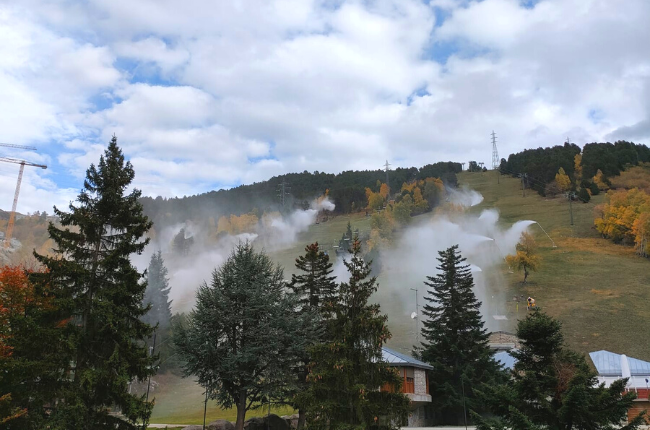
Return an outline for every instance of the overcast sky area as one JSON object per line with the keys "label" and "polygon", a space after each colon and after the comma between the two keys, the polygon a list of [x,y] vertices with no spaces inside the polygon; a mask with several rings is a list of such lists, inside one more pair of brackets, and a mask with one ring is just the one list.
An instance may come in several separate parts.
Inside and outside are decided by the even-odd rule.
{"label": "overcast sky area", "polygon": [[[38,153],[0,148],[0,154],[48,164],[47,170],[26,167],[18,209],[22,213],[67,206],[81,188],[85,169],[96,161],[113,134],[136,169],[135,185],[146,195],[182,196],[259,181],[287,172],[377,169],[387,160],[395,167],[419,166],[439,161],[481,161],[491,165],[490,131],[496,130],[500,157],[525,149],[560,144],[568,137],[577,144],[623,139],[650,144],[650,0],[444,0],[312,1],[308,0],[250,1],[168,0],[0,1],[0,142],[38,146]],[[0,208],[10,210],[19,166],[0,162]]]}

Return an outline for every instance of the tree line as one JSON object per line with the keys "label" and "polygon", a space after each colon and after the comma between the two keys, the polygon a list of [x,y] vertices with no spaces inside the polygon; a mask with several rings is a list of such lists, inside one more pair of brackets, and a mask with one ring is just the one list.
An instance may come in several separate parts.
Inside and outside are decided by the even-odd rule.
{"label": "tree line", "polygon": [[[374,187],[378,181],[386,182],[386,173],[380,169],[363,171],[345,171],[334,175],[318,171],[312,172],[292,173],[273,177],[267,181],[190,196],[177,198],[145,197],[140,198],[145,213],[159,229],[188,220],[201,220],[212,216],[215,220],[223,216],[280,211],[290,208],[308,208],[311,200],[329,191],[329,197],[335,205],[336,213],[348,213],[363,210],[366,206],[366,187]],[[389,189],[398,190],[403,183],[430,177],[440,178],[448,186],[457,186],[456,174],[462,171],[461,163],[439,162],[418,168],[397,168],[389,172]],[[289,191],[283,207],[277,195],[284,182]]]}
{"label": "tree line", "polygon": [[[153,399],[130,391],[129,384],[154,376],[162,364],[160,354],[150,354],[149,344],[157,335],[170,337],[185,375],[195,377],[217,404],[237,409],[236,430],[243,430],[246,412],[265,401],[285,402],[299,411],[301,429],[391,429],[404,424],[410,400],[400,392],[401,377],[382,358],[382,347],[391,336],[386,317],[371,299],[378,286],[369,261],[363,260],[359,238],[353,238],[345,265],[348,274],[341,280],[333,279],[331,258],[313,243],[296,259],[297,274],[289,281],[264,252],[255,250],[249,243],[240,243],[222,266],[215,269],[210,280],[198,286],[195,308],[187,315],[171,317],[166,271],[160,252],[152,255],[148,273],[139,272],[129,260],[132,255],[142,253],[148,242],[146,234],[153,224],[143,213],[139,190],[128,191],[134,176],[133,167],[124,158],[114,136],[97,166],[89,167],[83,189],[67,212],[55,208],[61,226],[50,223],[47,229],[56,246],[53,257],[34,253],[42,268],[35,270],[6,266],[0,270],[0,429],[145,429],[154,405]],[[439,252],[437,274],[426,278],[427,293],[421,344],[414,346],[414,354],[434,366],[428,378],[437,422],[458,424],[470,419],[483,428],[563,429],[584,428],[605,429],[621,422],[635,394],[623,394],[625,379],[608,387],[595,385],[595,376],[583,357],[564,349],[559,323],[538,312],[519,323],[518,333],[523,345],[514,372],[506,373],[495,360],[480,313],[469,266],[455,246]],[[641,417],[625,428],[638,428]],[[490,412],[496,420],[484,419]]]}
{"label": "tree line", "polygon": [[[500,165],[500,173],[516,176],[525,175],[523,181],[525,186],[536,191],[544,197],[547,193],[547,186],[555,181],[555,177],[560,169],[570,178],[571,184],[570,188],[576,191],[580,188],[589,189],[594,181],[591,179],[599,175],[606,180],[610,177],[619,175],[628,166],[633,166],[650,161],[650,149],[646,145],[623,141],[618,141],[614,143],[588,143],[582,148],[572,143],[545,148],[529,149],[510,155],[507,160],[502,158]],[[576,171],[576,156],[580,157],[581,171]]]}

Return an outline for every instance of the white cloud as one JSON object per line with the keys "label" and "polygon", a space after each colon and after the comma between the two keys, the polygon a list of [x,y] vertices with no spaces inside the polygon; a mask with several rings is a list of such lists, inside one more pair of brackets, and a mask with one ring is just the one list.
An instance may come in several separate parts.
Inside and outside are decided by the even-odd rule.
{"label": "white cloud", "polygon": [[[25,0],[20,7],[0,6],[0,115],[1,139],[47,146],[54,139],[55,167],[80,179],[89,162],[95,162],[113,132],[136,168],[136,183],[147,194],[193,194],[224,185],[262,180],[289,171],[315,170],[335,172],[355,168],[377,168],[387,159],[396,165],[418,165],[447,159],[490,161],[490,131],[497,131],[502,156],[524,148],[559,144],[568,136],[576,143],[618,138],[650,142],[650,29],[644,21],[650,14],[650,4],[644,0],[617,2],[601,0],[541,0],[531,8],[523,8],[518,0],[435,0],[428,4],[414,0],[345,1],[338,3],[298,0],[243,2],[94,0],[86,3]],[[446,21],[436,23],[434,8],[444,9]]]}

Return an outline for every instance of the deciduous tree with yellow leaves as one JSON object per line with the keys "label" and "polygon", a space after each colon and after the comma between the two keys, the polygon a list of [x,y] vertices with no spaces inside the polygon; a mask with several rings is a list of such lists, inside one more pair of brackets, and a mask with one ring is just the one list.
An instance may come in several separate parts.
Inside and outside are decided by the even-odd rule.
{"label": "deciduous tree with yellow leaves", "polygon": [[523,282],[526,283],[530,271],[536,271],[539,266],[541,259],[537,252],[537,245],[532,235],[527,232],[522,232],[519,243],[516,246],[516,254],[507,256],[506,259],[507,264],[518,271],[524,270],[524,278]]}
{"label": "deciduous tree with yellow leaves", "polygon": [[622,244],[635,244],[638,254],[648,256],[648,240],[650,236],[650,195],[636,187],[630,190],[624,190],[608,191],[605,204],[597,206],[597,216],[595,220],[596,229],[605,237]]}
{"label": "deciduous tree with yellow leaves", "polygon": [[562,167],[560,167],[555,177],[555,181],[563,192],[569,191],[571,188],[571,181],[568,175],[567,175]]}

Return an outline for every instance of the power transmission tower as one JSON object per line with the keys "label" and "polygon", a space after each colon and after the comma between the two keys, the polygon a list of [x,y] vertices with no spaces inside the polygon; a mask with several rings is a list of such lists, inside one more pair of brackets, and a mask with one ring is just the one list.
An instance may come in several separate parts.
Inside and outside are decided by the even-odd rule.
{"label": "power transmission tower", "polygon": [[492,166],[493,170],[497,170],[499,167],[500,162],[498,154],[497,146],[496,141],[496,134],[493,129],[491,136],[492,136]]}
{"label": "power transmission tower", "polygon": [[279,185],[277,190],[278,194],[277,195],[280,199],[281,203],[284,208],[285,205],[285,196],[286,196],[290,195],[289,190],[290,190],[290,186],[286,183],[284,179],[283,179],[281,184]]}
{"label": "power transmission tower", "polygon": [[462,162],[460,163],[462,167],[462,171],[466,170],[465,169],[465,165],[466,163],[464,162]]}
{"label": "power transmission tower", "polygon": [[[4,247],[8,248],[10,245],[14,227],[17,205],[24,169],[25,166],[39,167],[43,169],[47,169],[47,166],[33,163],[18,159],[7,157],[0,157],[0,162],[6,162],[20,165],[19,173],[16,186],[12,208],[5,235]],[[36,150],[36,148],[31,146],[26,146],[4,143],[0,143],[0,146],[19,149]]]}
{"label": "power transmission tower", "polygon": [[386,159],[386,162],[384,166],[386,174],[386,184],[389,188],[390,187],[389,182],[389,167],[390,165]]}

